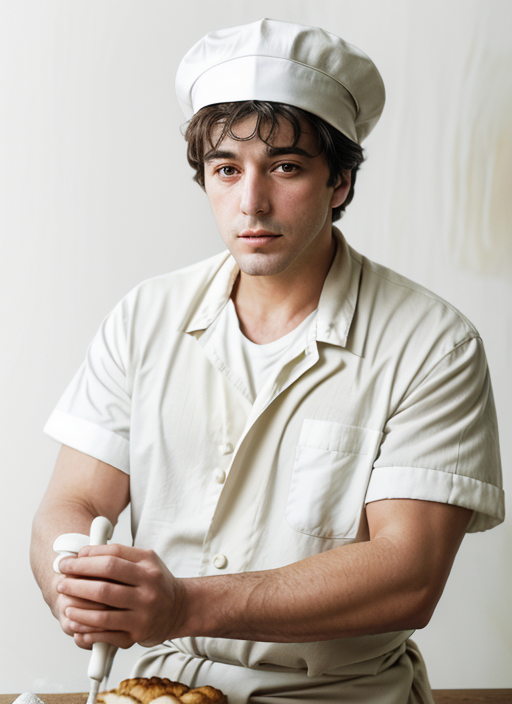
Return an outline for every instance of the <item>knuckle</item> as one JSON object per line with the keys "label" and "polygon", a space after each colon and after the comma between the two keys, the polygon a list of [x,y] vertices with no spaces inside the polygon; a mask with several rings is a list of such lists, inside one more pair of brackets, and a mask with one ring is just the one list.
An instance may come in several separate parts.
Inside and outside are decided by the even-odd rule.
{"label": "knuckle", "polygon": [[104,614],[107,612],[93,612],[90,617],[90,622],[89,626],[93,629],[103,627],[105,619]]}
{"label": "knuckle", "polygon": [[117,564],[117,557],[114,555],[107,557],[106,564],[106,568],[108,572],[112,572],[116,570],[115,569]]}
{"label": "knuckle", "polygon": [[108,598],[110,588],[108,584],[102,582],[97,585],[97,597],[98,601],[103,602]]}
{"label": "knuckle", "polygon": [[157,567],[153,566],[146,570],[146,574],[149,582],[152,583],[157,583],[161,576],[161,572],[160,571]]}
{"label": "knuckle", "polygon": [[147,587],[143,593],[143,600],[146,605],[152,606],[158,603],[158,594],[157,590],[151,587]]}
{"label": "knuckle", "polygon": [[156,552],[152,549],[148,549],[146,552],[148,561],[152,562],[152,563],[156,562],[158,558]]}

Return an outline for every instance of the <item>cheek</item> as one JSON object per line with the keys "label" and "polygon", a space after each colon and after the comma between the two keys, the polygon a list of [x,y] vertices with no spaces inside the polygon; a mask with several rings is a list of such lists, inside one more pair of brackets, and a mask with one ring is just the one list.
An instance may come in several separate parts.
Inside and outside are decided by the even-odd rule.
{"label": "cheek", "polygon": [[209,204],[213,214],[216,221],[222,219],[222,214],[225,208],[225,204],[222,199],[218,197],[218,195],[215,191],[215,189],[207,189],[206,192],[208,198]]}
{"label": "cheek", "polygon": [[314,184],[304,184],[283,193],[281,199],[281,207],[287,209],[293,216],[295,220],[308,219],[315,219],[324,215],[329,211],[330,205],[331,195],[328,189],[319,192],[318,187]]}
{"label": "cheek", "polygon": [[234,224],[237,219],[237,213],[233,211],[233,207],[231,201],[217,195],[213,193],[208,194],[210,208],[218,231],[223,241],[227,245],[232,236]]}
{"label": "cheek", "polygon": [[209,184],[205,180],[205,190],[213,213],[216,219],[221,219],[224,213],[226,216],[236,205],[234,194],[233,192],[228,194],[225,189],[217,186],[217,184]]}

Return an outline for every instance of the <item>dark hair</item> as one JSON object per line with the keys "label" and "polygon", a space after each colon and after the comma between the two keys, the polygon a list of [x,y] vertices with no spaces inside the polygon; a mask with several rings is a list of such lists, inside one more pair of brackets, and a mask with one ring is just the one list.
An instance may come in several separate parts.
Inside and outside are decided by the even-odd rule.
{"label": "dark hair", "polygon": [[[281,103],[262,101],[245,101],[209,105],[199,110],[187,124],[184,136],[187,143],[187,158],[190,165],[196,171],[194,179],[204,190],[204,167],[205,145],[209,143],[212,150],[216,148],[226,135],[236,140],[247,141],[256,135],[267,144],[271,144],[281,119],[287,120],[293,128],[294,136],[293,147],[297,144],[301,134],[301,120],[305,120],[311,127],[318,140],[318,154],[325,153],[330,173],[326,186],[333,187],[346,169],[351,171],[351,186],[345,202],[333,209],[332,218],[333,222],[339,219],[348,204],[352,201],[357,172],[364,159],[362,148],[320,117],[291,105]],[[257,120],[252,134],[247,137],[239,137],[232,131],[236,123],[254,114],[258,115]],[[215,145],[212,138],[214,128],[219,124],[223,126]]]}

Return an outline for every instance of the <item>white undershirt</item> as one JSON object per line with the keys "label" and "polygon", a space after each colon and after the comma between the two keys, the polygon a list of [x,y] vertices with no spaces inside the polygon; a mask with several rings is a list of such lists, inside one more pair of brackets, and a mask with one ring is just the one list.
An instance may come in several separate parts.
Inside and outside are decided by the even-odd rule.
{"label": "white undershirt", "polygon": [[253,402],[271,375],[275,373],[283,355],[294,345],[299,344],[302,340],[305,348],[308,329],[316,315],[317,309],[303,320],[294,330],[272,342],[264,344],[256,344],[243,335],[233,302],[230,298],[227,304],[217,319],[215,325],[216,349],[218,354],[232,373],[242,381]]}

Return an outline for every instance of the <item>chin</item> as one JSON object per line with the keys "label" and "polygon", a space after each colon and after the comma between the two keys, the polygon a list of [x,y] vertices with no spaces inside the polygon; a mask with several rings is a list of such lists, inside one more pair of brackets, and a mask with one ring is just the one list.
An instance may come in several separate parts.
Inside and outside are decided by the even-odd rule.
{"label": "chin", "polygon": [[235,258],[240,269],[245,274],[252,276],[271,276],[279,274],[285,270],[291,262],[280,257],[274,257],[266,255],[251,254],[253,255],[236,257]]}

